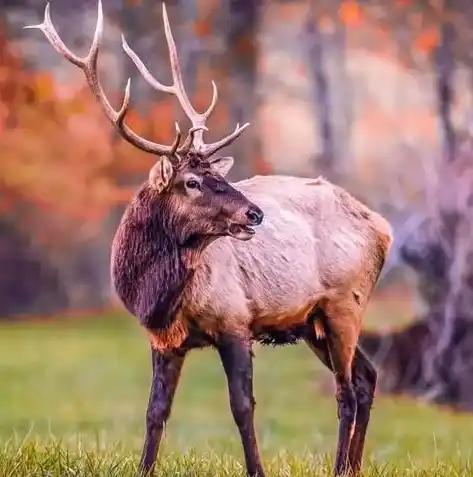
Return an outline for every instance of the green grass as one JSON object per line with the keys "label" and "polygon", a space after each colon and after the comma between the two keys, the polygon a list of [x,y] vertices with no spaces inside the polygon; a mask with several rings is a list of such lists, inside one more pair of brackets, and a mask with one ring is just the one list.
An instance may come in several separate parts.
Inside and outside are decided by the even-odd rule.
{"label": "green grass", "polygon": [[[0,477],[67,476],[131,476],[138,462],[144,431],[143,423],[150,378],[150,360],[145,336],[131,317],[117,317],[45,323],[0,324]],[[337,425],[335,399],[326,384],[330,375],[303,345],[280,349],[256,348],[255,379],[259,441],[268,476],[329,476],[335,447]],[[215,352],[209,350],[192,352],[185,367],[161,453],[160,476],[244,476],[239,438],[229,411],[225,379]],[[365,457],[365,476],[446,476],[473,475],[473,470],[470,466],[473,416],[456,414],[410,400],[379,397],[373,411]]]}

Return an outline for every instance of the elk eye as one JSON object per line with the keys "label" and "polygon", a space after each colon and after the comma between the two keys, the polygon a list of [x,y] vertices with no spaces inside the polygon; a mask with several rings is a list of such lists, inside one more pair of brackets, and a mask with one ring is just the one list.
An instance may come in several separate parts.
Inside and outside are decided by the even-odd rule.
{"label": "elk eye", "polygon": [[186,183],[186,187],[190,189],[199,189],[200,191],[200,184],[197,180],[193,179],[189,179]]}

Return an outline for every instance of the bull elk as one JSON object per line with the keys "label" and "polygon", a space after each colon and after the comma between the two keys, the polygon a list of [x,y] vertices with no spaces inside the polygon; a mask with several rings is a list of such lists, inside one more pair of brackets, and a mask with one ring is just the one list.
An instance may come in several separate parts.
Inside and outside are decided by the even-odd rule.
{"label": "bull elk", "polygon": [[163,17],[174,84],[167,86],[155,79],[122,36],[123,48],[152,89],[175,95],[192,125],[183,143],[177,123],[174,143],[168,146],[149,141],[136,134],[124,123],[130,100],[130,79],[127,84],[122,105],[118,111],[109,104],[97,74],[97,62],[103,27],[103,11],[99,0],[97,24],[91,49],[85,58],[78,57],[65,46],[52,24],[48,4],[42,24],[28,27],[40,29],[58,52],[82,70],[93,93],[107,117],[125,139],[138,148],[158,157],[145,181],[127,206],[113,241],[111,256],[111,276],[116,292],[129,312],[137,317],[150,338],[153,375],[146,417],[146,432],[140,467],[144,474],[153,470],[164,427],[168,419],[185,357],[191,349],[213,346],[218,351],[227,378],[231,411],[241,437],[248,476],[264,476],[254,425],[252,343],[283,344],[304,340],[314,353],[335,376],[339,424],[334,474],[357,473],[361,466],[364,443],[378,374],[358,345],[362,317],[392,242],[390,225],[385,219],[327,180],[284,176],[258,176],[231,184],[224,178],[232,166],[233,159],[215,154],[239,137],[249,124],[238,126],[232,133],[215,143],[204,143],[205,125],[217,102],[217,86],[213,83],[213,97],[209,108],[203,113],[196,112],[185,92],[177,53],[164,4]]}

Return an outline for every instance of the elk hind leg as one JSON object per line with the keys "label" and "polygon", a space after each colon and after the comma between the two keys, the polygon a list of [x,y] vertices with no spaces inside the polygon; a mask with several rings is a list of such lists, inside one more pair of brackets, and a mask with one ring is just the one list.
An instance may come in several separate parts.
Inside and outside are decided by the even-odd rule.
{"label": "elk hind leg", "polygon": [[363,352],[359,346],[357,346],[353,364],[353,378],[357,402],[357,410],[355,427],[349,450],[349,460],[351,468],[355,473],[359,472],[362,462],[365,439],[371,412],[377,380],[377,372],[373,365]]}
{"label": "elk hind leg", "polygon": [[354,430],[357,411],[357,399],[352,378],[352,365],[359,336],[361,319],[359,308],[354,301],[341,299],[329,301],[325,304],[323,320],[326,334],[326,341],[331,363],[331,367],[335,377],[339,424],[338,431],[338,440],[334,470],[336,476],[352,474],[349,458],[349,452],[350,444]]}

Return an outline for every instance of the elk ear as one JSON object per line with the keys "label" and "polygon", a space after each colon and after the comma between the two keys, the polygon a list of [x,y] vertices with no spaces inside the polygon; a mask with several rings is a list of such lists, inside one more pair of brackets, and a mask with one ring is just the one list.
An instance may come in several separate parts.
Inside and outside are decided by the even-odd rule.
{"label": "elk ear", "polygon": [[217,157],[215,158],[210,160],[211,169],[219,174],[224,177],[226,176],[232,167],[234,163],[234,161],[233,157]]}
{"label": "elk ear", "polygon": [[171,161],[165,156],[161,156],[160,158],[152,168],[149,174],[149,182],[152,188],[156,190],[159,193],[163,192],[170,184],[173,176],[174,170]]}

